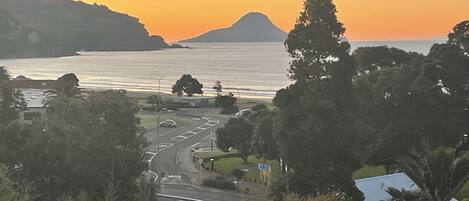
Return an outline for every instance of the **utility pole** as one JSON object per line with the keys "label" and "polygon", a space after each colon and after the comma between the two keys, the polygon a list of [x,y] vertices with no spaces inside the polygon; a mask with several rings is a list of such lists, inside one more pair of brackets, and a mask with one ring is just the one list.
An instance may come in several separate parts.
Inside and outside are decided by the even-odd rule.
{"label": "utility pole", "polygon": [[155,110],[155,115],[157,119],[157,171],[156,171],[159,177],[160,178],[161,178],[159,183],[161,183],[161,179],[162,179],[160,176],[161,172],[160,167],[160,126],[161,113],[159,110],[161,102],[161,81],[164,77],[165,76],[162,76],[158,77],[158,95],[156,98],[155,103],[156,101]]}

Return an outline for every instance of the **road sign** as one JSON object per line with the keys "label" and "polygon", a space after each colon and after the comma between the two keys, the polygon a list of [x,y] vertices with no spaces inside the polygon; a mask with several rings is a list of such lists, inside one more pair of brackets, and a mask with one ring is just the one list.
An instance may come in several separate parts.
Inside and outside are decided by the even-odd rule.
{"label": "road sign", "polygon": [[166,174],[165,172],[161,172],[160,174],[161,178],[163,178],[167,175]]}
{"label": "road sign", "polygon": [[270,169],[270,165],[261,163],[258,164],[258,169],[261,171],[266,171]]}

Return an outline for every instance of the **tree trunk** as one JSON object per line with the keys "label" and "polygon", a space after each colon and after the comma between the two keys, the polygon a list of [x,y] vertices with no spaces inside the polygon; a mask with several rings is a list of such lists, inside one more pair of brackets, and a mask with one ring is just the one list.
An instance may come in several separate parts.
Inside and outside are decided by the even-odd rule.
{"label": "tree trunk", "polygon": [[247,164],[248,156],[243,156],[245,155],[241,156],[241,158],[244,162],[244,164]]}

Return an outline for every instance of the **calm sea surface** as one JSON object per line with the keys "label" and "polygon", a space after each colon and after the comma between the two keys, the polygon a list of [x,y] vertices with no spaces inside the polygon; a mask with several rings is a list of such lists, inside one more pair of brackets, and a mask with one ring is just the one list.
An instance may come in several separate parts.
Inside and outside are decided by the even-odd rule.
{"label": "calm sea surface", "polygon": [[[172,84],[183,74],[189,73],[198,79],[204,84],[206,93],[213,93],[212,87],[216,80],[220,80],[225,88],[229,88],[225,92],[241,93],[241,97],[272,98],[277,90],[287,86],[292,82],[287,79],[287,71],[290,59],[282,43],[195,43],[186,45],[192,47],[191,49],[174,49],[155,51],[131,52],[82,52],[80,56],[53,58],[0,60],[0,66],[7,66],[14,76],[23,75],[35,79],[55,79],[63,74],[71,72],[76,73],[79,78],[82,87],[89,88],[104,89],[108,88],[138,91],[155,91],[157,87],[157,77],[164,76],[161,82],[162,91],[169,92]],[[409,51],[414,51],[426,54],[433,43],[443,41],[386,41],[382,42],[352,42],[352,47],[386,45],[403,49]]]}

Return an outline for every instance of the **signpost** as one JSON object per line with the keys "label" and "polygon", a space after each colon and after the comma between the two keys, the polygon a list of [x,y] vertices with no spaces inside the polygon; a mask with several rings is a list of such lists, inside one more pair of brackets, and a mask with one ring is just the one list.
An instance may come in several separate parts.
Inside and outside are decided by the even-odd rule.
{"label": "signpost", "polygon": [[263,182],[267,182],[268,185],[270,185],[270,180],[271,166],[267,164],[259,163],[258,166],[258,168],[260,172],[260,181]]}
{"label": "signpost", "polygon": [[202,165],[204,161],[202,158],[200,158],[198,159],[199,167],[199,172],[200,172],[199,177],[201,184],[203,182],[202,179]]}

